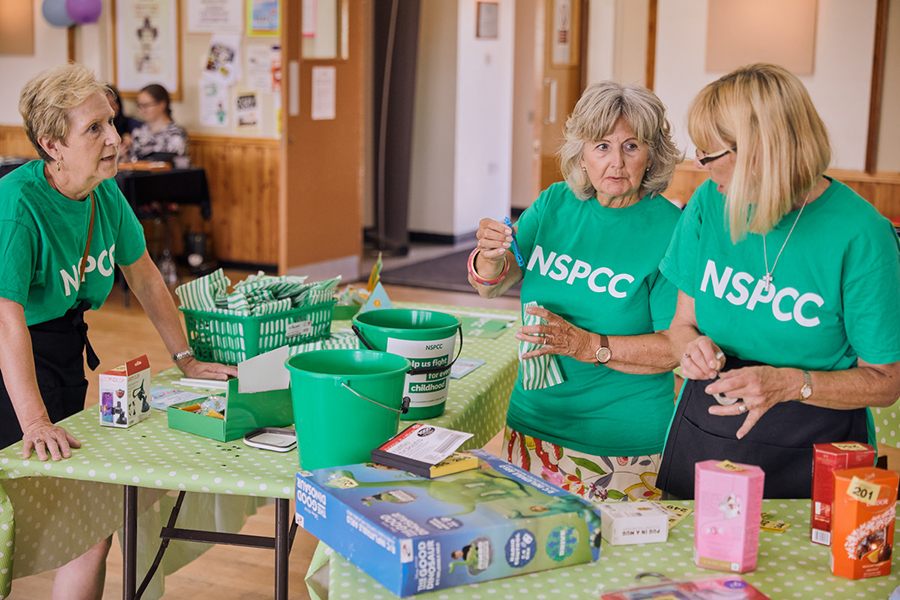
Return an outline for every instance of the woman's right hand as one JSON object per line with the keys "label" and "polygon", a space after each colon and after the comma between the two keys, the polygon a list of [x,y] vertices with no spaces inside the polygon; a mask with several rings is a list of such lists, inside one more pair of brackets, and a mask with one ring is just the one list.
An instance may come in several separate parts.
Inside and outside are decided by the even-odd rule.
{"label": "woman's right hand", "polygon": [[49,459],[56,461],[72,457],[70,448],[80,448],[82,443],[65,429],[48,422],[31,427],[23,436],[23,445],[22,458],[27,459],[31,457],[32,449],[36,452],[38,459],[43,462]]}
{"label": "woman's right hand", "polygon": [[488,218],[484,218],[479,223],[479,228],[476,234],[480,258],[492,263],[501,264],[506,255],[507,249],[511,247],[513,230],[505,224]]}
{"label": "woman's right hand", "polygon": [[697,380],[715,379],[725,363],[724,353],[708,336],[699,336],[688,343],[680,363],[682,376],[688,379]]}

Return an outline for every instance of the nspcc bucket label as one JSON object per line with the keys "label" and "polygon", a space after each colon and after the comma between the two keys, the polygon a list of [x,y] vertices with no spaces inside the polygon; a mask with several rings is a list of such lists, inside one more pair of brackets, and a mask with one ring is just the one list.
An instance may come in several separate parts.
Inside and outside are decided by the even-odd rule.
{"label": "nspcc bucket label", "polygon": [[443,339],[433,340],[407,340],[388,337],[386,352],[403,356],[410,361],[413,374],[416,370],[426,368],[447,367],[444,371],[406,375],[403,394],[410,397],[410,409],[429,407],[445,402],[447,395],[451,362],[454,352],[456,336],[452,335]]}

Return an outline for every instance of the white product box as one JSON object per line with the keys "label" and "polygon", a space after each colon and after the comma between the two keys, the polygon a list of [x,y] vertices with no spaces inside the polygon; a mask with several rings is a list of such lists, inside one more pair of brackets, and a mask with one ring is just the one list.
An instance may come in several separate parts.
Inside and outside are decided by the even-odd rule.
{"label": "white product box", "polygon": [[668,512],[651,502],[642,501],[623,503],[605,503],[599,505],[602,515],[602,538],[612,545],[627,545],[632,544],[666,542],[668,534]]}
{"label": "white product box", "polygon": [[150,378],[149,361],[145,355],[99,375],[100,400],[99,407],[100,425],[127,428],[149,417],[150,413]]}

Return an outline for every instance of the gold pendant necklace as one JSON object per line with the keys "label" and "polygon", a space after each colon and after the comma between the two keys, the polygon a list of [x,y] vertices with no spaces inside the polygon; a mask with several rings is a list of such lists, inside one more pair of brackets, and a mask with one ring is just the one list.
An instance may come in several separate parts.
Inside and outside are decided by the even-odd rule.
{"label": "gold pendant necklace", "polygon": [[796,226],[803,211],[809,200],[809,195],[807,195],[807,199],[802,206],[783,244],[776,257],[771,269],[768,266],[766,240],[766,236],[763,237],[764,255],[764,260],[766,269],[766,273],[762,280],[764,284],[764,289],[767,293],[773,280],[773,273],[777,265],[778,261]]}

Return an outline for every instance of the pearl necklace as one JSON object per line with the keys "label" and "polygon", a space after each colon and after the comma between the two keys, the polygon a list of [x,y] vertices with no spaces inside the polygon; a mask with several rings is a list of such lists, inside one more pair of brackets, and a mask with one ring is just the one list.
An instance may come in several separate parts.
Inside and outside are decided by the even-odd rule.
{"label": "pearl necklace", "polygon": [[766,268],[766,273],[762,280],[764,284],[764,289],[767,293],[773,280],[773,273],[777,265],[779,259],[794,230],[805,207],[809,201],[809,194],[807,194],[807,198],[800,210],[783,244],[776,257],[771,269],[768,266],[766,240],[766,236],[763,237],[764,255],[764,260]]}

